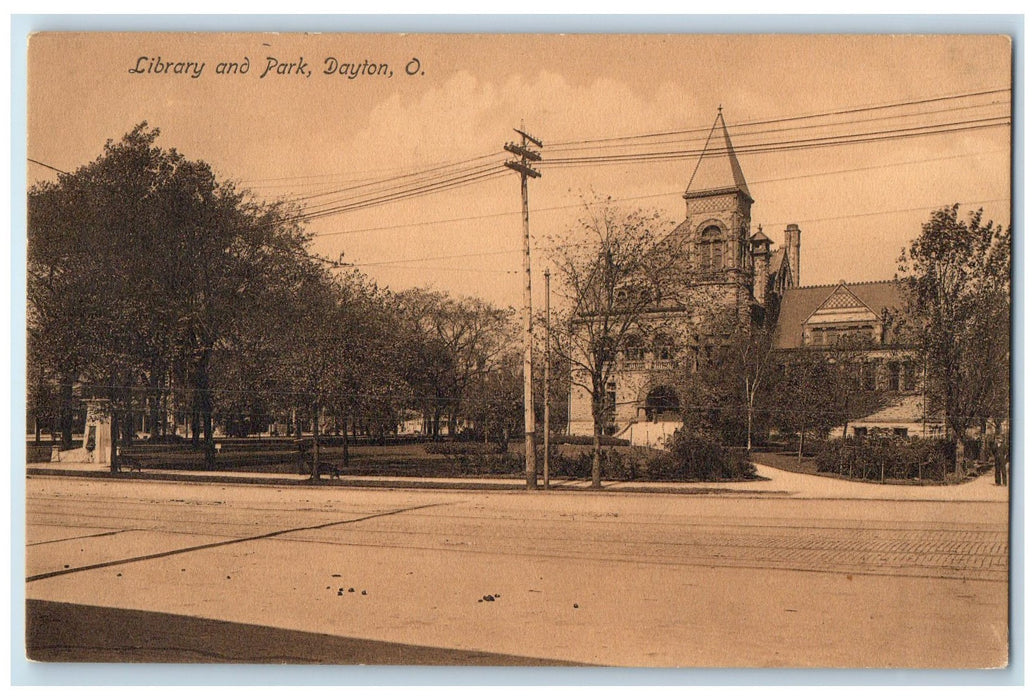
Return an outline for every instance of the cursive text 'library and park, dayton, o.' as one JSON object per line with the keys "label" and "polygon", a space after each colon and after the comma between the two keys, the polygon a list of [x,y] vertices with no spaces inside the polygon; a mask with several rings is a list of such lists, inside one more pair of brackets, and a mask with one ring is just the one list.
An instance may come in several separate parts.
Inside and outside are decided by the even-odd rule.
{"label": "cursive text 'library and park, dayton, o.'", "polygon": [[[312,64],[302,55],[295,60],[284,60],[278,57],[268,56],[261,61],[253,61],[247,56],[237,60],[211,61],[170,58],[143,55],[138,57],[128,70],[130,74],[152,76],[179,76],[195,79],[201,78],[212,65],[211,72],[219,76],[242,76],[257,75],[259,79],[292,78],[309,78],[314,75],[341,77],[350,80],[361,78],[392,78],[397,73],[390,63],[373,61],[366,59],[360,62],[351,61],[331,56],[325,57],[320,64]],[[424,75],[420,59],[415,57],[406,61],[400,72],[408,76]]]}

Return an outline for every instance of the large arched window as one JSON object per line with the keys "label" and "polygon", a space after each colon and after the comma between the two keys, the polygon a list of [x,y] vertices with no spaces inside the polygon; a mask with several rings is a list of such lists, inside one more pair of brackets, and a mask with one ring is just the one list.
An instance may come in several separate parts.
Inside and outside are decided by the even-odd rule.
{"label": "large arched window", "polygon": [[698,248],[701,272],[717,272],[722,270],[724,266],[723,255],[723,249],[724,243],[721,230],[717,225],[707,226],[702,232]]}

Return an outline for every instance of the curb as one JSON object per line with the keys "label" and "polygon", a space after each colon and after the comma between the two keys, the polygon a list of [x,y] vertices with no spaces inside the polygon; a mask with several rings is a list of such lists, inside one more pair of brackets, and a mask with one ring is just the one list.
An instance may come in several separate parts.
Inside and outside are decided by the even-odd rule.
{"label": "curb", "polygon": [[[481,482],[470,480],[452,482],[415,479],[385,479],[371,478],[351,479],[347,476],[336,479],[322,479],[316,482],[304,477],[293,478],[282,476],[239,476],[222,473],[193,473],[153,471],[113,472],[94,469],[59,469],[43,467],[27,467],[26,474],[30,476],[67,477],[101,479],[207,483],[249,485],[360,488],[528,492],[523,479],[508,483],[493,481]],[[714,486],[650,485],[605,486],[600,489],[554,482],[548,491],[539,486],[533,491],[543,493],[550,492],[612,494],[617,493],[695,495],[718,495],[750,497],[754,498],[768,496],[785,497],[793,495],[792,491],[733,489]]]}

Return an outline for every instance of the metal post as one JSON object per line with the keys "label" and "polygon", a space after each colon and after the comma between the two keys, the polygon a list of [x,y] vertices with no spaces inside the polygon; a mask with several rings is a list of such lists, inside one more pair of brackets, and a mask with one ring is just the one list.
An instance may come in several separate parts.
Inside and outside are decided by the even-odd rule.
{"label": "metal post", "polygon": [[550,317],[550,272],[548,268],[544,271],[545,283],[545,301],[544,305],[545,315],[545,337],[544,370],[543,425],[544,437],[543,484],[545,489],[549,489],[550,405],[551,356]]}

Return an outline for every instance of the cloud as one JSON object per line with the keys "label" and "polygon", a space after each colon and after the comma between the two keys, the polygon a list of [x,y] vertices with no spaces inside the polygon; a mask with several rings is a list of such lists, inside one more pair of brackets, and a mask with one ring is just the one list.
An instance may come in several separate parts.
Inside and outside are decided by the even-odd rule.
{"label": "cloud", "polygon": [[367,123],[356,133],[350,150],[367,163],[401,161],[419,166],[500,151],[522,121],[530,132],[547,142],[625,135],[659,127],[684,128],[699,123],[701,118],[688,114],[687,99],[671,82],[652,87],[631,85],[610,79],[599,78],[578,86],[556,72],[542,71],[531,77],[518,73],[499,83],[481,80],[468,71],[459,71],[440,84],[420,92],[395,93],[371,109]]}

